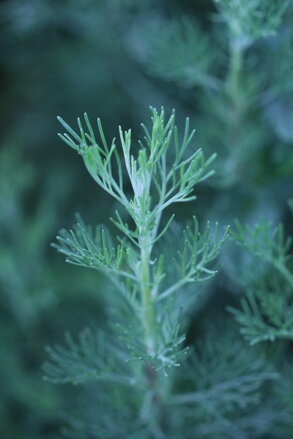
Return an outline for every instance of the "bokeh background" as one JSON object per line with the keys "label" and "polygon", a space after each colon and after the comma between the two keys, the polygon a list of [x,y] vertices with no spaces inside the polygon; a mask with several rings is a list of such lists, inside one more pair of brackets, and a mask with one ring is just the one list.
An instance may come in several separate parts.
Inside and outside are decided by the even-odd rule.
{"label": "bokeh background", "polygon": [[[222,154],[221,143],[225,134],[225,104],[219,106],[212,95],[203,95],[202,85],[168,75],[168,67],[154,68],[155,59],[151,61],[151,48],[159,29],[181,16],[187,16],[197,21],[204,36],[211,36],[215,10],[212,0],[195,0],[119,0],[1,0],[0,5],[1,95],[0,200],[0,437],[7,439],[55,438],[63,422],[61,416],[71,396],[71,389],[56,387],[43,380],[41,367],[46,358],[45,346],[62,342],[66,329],[75,334],[83,327],[105,317],[102,296],[99,291],[104,289],[103,277],[68,265],[50,246],[60,228],[73,224],[75,212],[80,212],[87,223],[105,222],[115,209],[115,203],[92,182],[78,156],[57,138],[60,128],[55,116],[60,115],[70,124],[76,124],[76,117],[86,111],[91,118],[101,117],[108,138],[116,136],[119,123],[126,128],[132,127],[136,136],[140,133],[139,123],[149,118],[149,106],[164,106],[169,113],[175,107],[179,125],[188,114],[198,132],[195,143],[210,152],[216,150],[219,154],[219,177],[199,189],[198,201],[178,209],[177,217],[183,220],[195,212],[200,218],[218,219],[224,226],[235,217],[250,221],[261,216],[272,221],[283,221],[289,233],[292,222],[286,202],[292,195],[293,106],[292,101],[293,82],[288,57],[282,75],[283,89],[261,109],[253,109],[239,133],[242,142],[247,139],[256,146],[251,149],[244,145],[237,159],[237,171],[230,172],[236,162],[230,160],[232,153]],[[258,46],[251,54],[247,68],[250,72],[251,84],[271,80],[280,84],[281,56],[275,71],[276,57],[292,32],[292,12],[288,9],[280,35]],[[209,300],[203,303],[190,331],[199,331],[202,315],[224,312],[226,303],[234,302],[237,292],[233,280],[235,268],[227,249],[222,256],[222,274],[211,288]],[[225,41],[220,29],[214,36],[214,55],[225,69]],[[180,48],[166,45],[164,54],[171,59]],[[170,62],[170,72],[176,66]]]}

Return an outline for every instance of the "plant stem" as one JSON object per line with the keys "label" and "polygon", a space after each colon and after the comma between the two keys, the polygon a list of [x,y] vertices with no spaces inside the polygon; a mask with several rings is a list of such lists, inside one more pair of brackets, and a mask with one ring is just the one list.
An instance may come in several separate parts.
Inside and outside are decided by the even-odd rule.
{"label": "plant stem", "polygon": [[[148,355],[151,357],[155,356],[156,342],[155,311],[151,293],[150,258],[152,249],[152,245],[149,243],[153,240],[148,236],[141,239],[141,251],[140,255],[141,259],[140,285],[142,298],[142,305],[143,309],[142,314],[142,320],[144,331],[145,343]],[[145,367],[145,375],[147,379],[148,387],[146,398],[150,398],[150,411],[148,414],[148,423],[154,439],[164,439],[165,435],[164,431],[166,430],[164,411],[164,405],[162,401],[162,383],[159,376],[151,362],[146,362]]]}
{"label": "plant stem", "polygon": [[227,84],[232,98],[238,100],[240,84],[241,75],[243,62],[243,49],[237,41],[232,41],[230,45],[230,62],[228,75],[227,80]]}
{"label": "plant stem", "polygon": [[155,346],[154,333],[155,328],[154,309],[151,296],[150,279],[150,249],[147,247],[142,247],[141,250],[141,289],[143,309],[143,325],[145,334],[145,338],[146,346],[148,354],[152,356],[154,353]]}
{"label": "plant stem", "polygon": [[243,104],[243,97],[241,93],[241,86],[243,63],[244,48],[242,46],[237,39],[231,41],[230,46],[230,56],[229,67],[226,82],[227,92],[231,107],[230,112],[230,117],[228,120],[229,125],[230,137],[229,141],[233,143],[229,146],[235,147],[233,144],[238,138],[239,132],[240,127],[243,116],[244,109]]}
{"label": "plant stem", "polygon": [[239,157],[241,153],[241,131],[245,110],[242,91],[241,88],[244,49],[237,39],[231,39],[230,48],[230,57],[229,66],[226,79],[226,95],[228,99],[228,105],[226,131],[226,138],[225,143],[226,149],[229,155],[225,169],[229,177],[227,180],[228,184],[233,184],[237,178],[238,173]]}

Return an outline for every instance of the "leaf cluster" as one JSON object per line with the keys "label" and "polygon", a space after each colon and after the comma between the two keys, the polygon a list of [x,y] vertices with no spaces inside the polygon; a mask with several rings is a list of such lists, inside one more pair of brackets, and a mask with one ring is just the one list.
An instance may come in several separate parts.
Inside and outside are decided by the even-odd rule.
{"label": "leaf cluster", "polygon": [[[117,343],[117,341],[101,331],[94,331],[86,327],[79,335],[77,343],[68,332],[65,337],[67,345],[67,348],[57,345],[54,347],[46,347],[51,361],[44,364],[43,368],[46,374],[46,379],[54,383],[62,384],[66,383],[79,384],[91,382],[109,382],[131,386],[135,385],[135,380],[130,376],[125,359],[125,355]],[[109,345],[111,345],[111,351],[107,350]]]}
{"label": "leaf cluster", "polygon": [[[292,258],[290,254],[292,239],[285,237],[283,226],[280,224],[275,227],[270,223],[262,221],[253,228],[247,226],[243,227],[239,222],[236,222],[236,226],[232,234],[237,243],[242,247],[249,251],[254,258],[253,263],[254,267],[257,268],[260,275],[256,281],[246,283],[247,296],[241,299],[241,309],[230,309],[241,326],[241,332],[252,345],[263,341],[273,341],[280,338],[292,339],[293,335],[293,320],[291,311],[292,301],[293,276],[292,267]],[[248,275],[245,279],[249,279]]]}
{"label": "leaf cluster", "polygon": [[150,50],[151,54],[148,58],[147,63],[151,73],[155,75],[178,83],[186,87],[201,86],[213,89],[217,87],[218,83],[217,79],[210,74],[213,67],[215,59],[215,52],[208,37],[203,33],[198,24],[194,19],[185,16],[178,20],[174,20],[168,23],[161,23],[159,28],[153,33],[153,38],[149,39]]}
{"label": "leaf cluster", "polygon": [[[131,130],[124,131],[119,127],[120,150],[114,138],[108,146],[100,120],[97,120],[99,139],[95,134],[87,115],[84,115],[85,129],[78,118],[79,134],[59,118],[67,133],[59,135],[65,142],[80,154],[90,174],[98,184],[121,204],[129,215],[131,221],[130,225],[123,220],[118,210],[112,221],[122,235],[118,237],[118,244],[114,245],[109,232],[102,225],[95,228],[86,227],[80,219],[71,231],[62,230],[57,238],[58,243],[54,245],[60,253],[65,254],[67,262],[82,266],[99,270],[106,274],[131,311],[130,320],[130,327],[138,324],[145,328],[144,318],[153,328],[156,348],[150,353],[141,339],[141,334],[128,329],[126,322],[120,325],[126,330],[127,345],[130,356],[145,362],[151,362],[156,371],[179,365],[179,360],[185,356],[184,338],[179,329],[178,315],[171,313],[168,321],[169,301],[179,293],[186,284],[212,277],[216,272],[209,266],[216,258],[221,247],[228,235],[228,229],[221,235],[216,224],[213,230],[209,223],[204,232],[199,232],[199,226],[195,217],[193,230],[189,226],[183,233],[183,247],[172,261],[160,254],[153,256],[153,248],[168,230],[173,220],[174,214],[166,220],[164,227],[160,226],[162,216],[167,207],[175,203],[194,200],[193,187],[214,174],[208,168],[215,156],[205,159],[201,149],[186,155],[194,135],[194,130],[189,131],[189,120],[186,119],[184,133],[181,140],[176,126],[174,113],[166,120],[164,110],[152,109],[152,128],[142,125],[145,140],[138,142],[138,150],[134,156],[132,152],[133,144]],[[166,264],[172,263],[178,276],[171,286],[166,277]],[[153,322],[148,321],[146,307],[153,307],[155,316]],[[130,193],[125,190],[130,186]]]}
{"label": "leaf cluster", "polygon": [[252,44],[257,38],[265,38],[271,35],[274,35],[280,25],[282,17],[288,6],[289,1],[279,0],[274,1],[266,0],[252,0],[248,2],[243,2],[240,0],[214,0],[215,3],[219,10],[220,18],[226,22],[230,29],[231,33],[231,38],[235,38],[241,46],[246,47]]}

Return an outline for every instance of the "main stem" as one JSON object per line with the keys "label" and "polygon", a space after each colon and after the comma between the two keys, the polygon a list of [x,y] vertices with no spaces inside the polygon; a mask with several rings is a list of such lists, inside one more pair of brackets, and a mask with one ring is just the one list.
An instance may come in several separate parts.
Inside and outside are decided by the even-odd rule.
{"label": "main stem", "polygon": [[[152,298],[151,278],[150,269],[150,260],[152,248],[153,236],[151,232],[140,238],[141,253],[140,251],[140,286],[142,302],[142,322],[144,333],[145,344],[147,353],[151,358],[154,356],[156,349],[156,321],[154,305]],[[146,397],[149,402],[150,411],[148,414],[148,423],[154,439],[165,439],[165,423],[164,406],[162,402],[161,381],[151,361],[147,361],[144,366],[144,370],[147,381],[148,391],[147,389]]]}
{"label": "main stem", "polygon": [[145,336],[145,341],[148,354],[151,356],[154,354],[155,346],[155,322],[154,309],[151,296],[150,277],[150,250],[149,246],[145,245],[141,247],[141,279],[140,279],[142,299],[143,311],[142,310],[143,318],[143,324]]}

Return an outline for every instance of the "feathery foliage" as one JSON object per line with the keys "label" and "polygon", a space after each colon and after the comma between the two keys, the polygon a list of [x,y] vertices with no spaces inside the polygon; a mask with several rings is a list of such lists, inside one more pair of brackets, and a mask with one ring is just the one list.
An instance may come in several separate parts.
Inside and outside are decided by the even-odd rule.
{"label": "feathery foliage", "polygon": [[[286,141],[291,132],[291,111],[286,106],[289,120],[287,124],[281,117],[275,118],[272,113],[281,113],[276,100],[285,99],[286,94],[292,93],[291,68],[291,57],[287,55],[291,48],[292,33],[291,28],[279,35],[277,33],[288,10],[289,1],[252,0],[244,2],[240,0],[214,0],[215,12],[210,15],[211,20],[207,25],[207,33],[195,17],[177,16],[169,20],[165,19],[157,20],[157,26],[152,23],[143,26],[142,39],[145,35],[145,54],[140,58],[151,74],[171,82],[171,87],[182,92],[185,100],[186,88],[190,90],[188,105],[194,107],[198,125],[201,129],[199,133],[201,142],[218,154],[215,184],[217,191],[221,188],[236,188],[243,198],[247,193],[242,194],[238,187],[239,181],[249,184],[259,179],[263,172],[260,159],[272,141],[271,129],[276,131],[277,137],[274,141],[275,145],[279,138]],[[292,172],[292,160],[284,172]],[[267,114],[271,114],[272,125],[268,124]],[[286,139],[279,134],[287,130]],[[277,36],[276,41],[272,43],[272,38]],[[277,129],[282,124],[283,129]]]}
{"label": "feathery foliage", "polygon": [[[189,132],[189,121],[186,119],[184,137],[180,140],[174,114],[166,121],[164,110],[152,109],[152,126],[150,130],[142,124],[145,135],[144,141],[139,143],[139,149],[135,157],[132,153],[131,130],[123,132],[119,127],[121,149],[119,152],[115,139],[108,145],[99,119],[97,120],[99,139],[96,139],[92,126],[86,114],[84,118],[87,132],[78,118],[79,133],[74,132],[63,120],[58,118],[68,133],[60,134],[61,138],[81,155],[89,172],[96,182],[125,208],[132,222],[130,226],[123,221],[118,210],[112,222],[122,234],[118,239],[119,243],[115,247],[105,229],[98,227],[95,232],[79,223],[69,232],[63,231],[58,238],[57,250],[66,255],[68,262],[100,270],[106,273],[129,303],[137,320],[141,322],[145,334],[146,353],[138,352],[137,357],[156,361],[156,368],[167,367],[178,363],[177,353],[173,359],[173,349],[168,348],[169,337],[160,337],[160,344],[156,339],[161,324],[156,319],[162,320],[164,305],[159,305],[164,299],[174,294],[187,283],[195,281],[202,277],[208,278],[214,274],[207,266],[217,255],[221,246],[227,237],[227,229],[222,237],[216,238],[217,230],[215,230],[212,245],[209,225],[204,233],[200,234],[196,220],[194,220],[194,230],[187,228],[184,233],[184,243],[183,250],[179,251],[177,264],[179,280],[164,291],[160,291],[160,286],[164,276],[164,262],[161,254],[152,261],[153,248],[157,242],[167,231],[173,219],[173,214],[168,218],[164,227],[160,227],[161,218],[165,209],[174,203],[190,201],[196,197],[191,193],[195,185],[211,176],[213,171],[207,169],[214,159],[214,155],[206,159],[200,149],[188,155],[186,151],[194,135],[194,131]],[[171,332],[171,345],[175,346],[183,343],[183,338],[178,335],[174,337]],[[167,151],[172,148],[174,152],[174,159],[171,163]],[[126,179],[131,188],[131,194],[125,193]],[[124,169],[122,164],[121,155],[123,155]]]}
{"label": "feathery foliage", "polygon": [[257,267],[258,274],[253,281],[249,282],[250,277],[247,272],[243,281],[248,295],[241,300],[242,309],[231,309],[241,327],[241,332],[252,345],[266,340],[273,341],[280,338],[293,339],[292,295],[293,283],[292,258],[290,254],[292,239],[284,237],[284,227],[280,224],[273,228],[272,224],[262,221],[253,228],[241,226],[237,221],[232,235],[238,244],[247,250],[254,256],[253,263],[250,268]]}
{"label": "feathery foliage", "polygon": [[[152,55],[147,63],[152,74],[170,80],[174,81],[187,87],[199,86],[211,88],[212,89],[217,88],[218,82],[216,78],[212,77],[209,73],[213,65],[215,54],[211,49],[211,45],[209,39],[201,30],[198,25],[193,19],[187,17],[183,17],[179,20],[175,20],[168,24],[164,23],[165,25],[160,31],[160,38],[157,38],[157,34],[150,38],[150,42],[152,49]],[[170,56],[170,50],[172,47],[172,56]]]}
{"label": "feathery foliage", "polygon": [[265,38],[275,33],[280,25],[282,17],[289,4],[289,1],[283,0],[277,0],[273,2],[266,0],[254,0],[247,2],[243,2],[240,0],[213,0],[219,9],[220,16],[226,23],[230,30],[232,39],[236,39],[237,43],[244,47],[251,45],[257,38]]}
{"label": "feathery foliage", "polygon": [[[274,344],[270,351],[264,341],[282,338],[284,343],[292,338],[292,320],[290,316],[292,301],[292,268],[289,255],[290,241],[286,240],[281,225],[274,230],[265,222],[254,228],[237,225],[233,238],[249,252],[248,260],[258,268],[258,273],[233,281],[245,287],[247,294],[241,301],[242,309],[230,308],[241,328],[241,332],[251,344],[259,344],[253,348],[235,336],[235,331],[223,327],[213,342],[204,336],[203,345],[188,346],[186,338],[192,301],[203,291],[202,282],[213,278],[216,272],[214,263],[228,235],[228,228],[219,234],[218,224],[199,225],[196,218],[184,229],[178,228],[170,209],[176,204],[195,200],[194,187],[214,174],[210,167],[216,154],[206,158],[201,149],[192,151],[194,131],[190,131],[188,118],[181,137],[175,124],[175,113],[166,119],[164,112],[152,108],[151,127],[143,125],[144,138],[134,144],[132,131],[119,129],[118,138],[108,142],[99,118],[95,129],[87,115],[77,121],[78,130],[72,129],[63,119],[58,118],[66,131],[58,136],[81,156],[88,171],[99,187],[114,199],[117,208],[109,226],[87,227],[80,218],[70,231],[62,230],[54,245],[69,263],[97,270],[105,275],[109,286],[108,320],[102,329],[87,329],[76,338],[66,334],[67,346],[48,348],[50,360],[45,366],[47,379],[53,382],[78,384],[84,400],[69,421],[68,438],[115,438],[168,439],[209,437],[249,439],[267,437],[288,437],[292,404],[270,402],[280,393],[282,401],[290,401],[290,391],[284,387],[284,368],[277,374],[269,363],[280,364],[281,344]],[[267,177],[263,170],[274,162],[273,147],[279,140],[285,148],[290,136],[290,118],[277,122],[271,104],[286,92],[292,91],[288,62],[282,68],[286,75],[283,88],[274,62],[270,59],[271,36],[276,34],[290,2],[259,0],[244,3],[237,0],[214,0],[216,12],[209,37],[195,20],[183,17],[159,28],[159,38],[155,31],[145,60],[151,73],[197,92],[195,105],[203,143],[219,154],[217,178],[212,181],[219,198],[216,208],[211,207],[206,216],[218,217],[216,213],[228,207],[224,217],[233,216],[234,204],[257,205],[259,189]],[[287,177],[293,168],[289,159],[281,174]],[[262,55],[267,69],[255,69]],[[169,235],[173,249],[165,246]],[[236,202],[231,204],[231,189]]]}
{"label": "feathery foliage", "polygon": [[[170,216],[161,224],[165,209],[174,203],[190,201],[195,198],[193,187],[213,174],[209,167],[215,156],[206,159],[200,149],[187,155],[195,131],[189,132],[189,121],[186,119],[184,135],[181,139],[176,126],[174,113],[166,120],[164,110],[152,109],[152,124],[150,129],[142,125],[145,136],[134,156],[130,130],[123,132],[120,127],[120,150],[114,138],[108,145],[99,118],[97,123],[100,138],[96,138],[91,123],[85,113],[85,129],[78,118],[79,133],[75,131],[59,118],[68,133],[60,134],[61,138],[81,155],[87,169],[96,182],[122,205],[130,217],[130,225],[123,221],[119,210],[112,221],[120,233],[117,244],[113,243],[109,232],[103,227],[91,228],[85,226],[81,219],[71,231],[62,231],[58,237],[57,250],[65,255],[68,262],[85,267],[96,269],[105,273],[122,301],[116,301],[117,324],[113,326],[114,341],[103,335],[97,335],[88,329],[81,333],[76,343],[70,335],[66,336],[68,348],[57,347],[47,349],[51,360],[44,366],[48,379],[55,383],[73,383],[100,382],[109,389],[111,396],[113,387],[121,385],[141,391],[135,406],[145,426],[155,437],[165,437],[165,428],[161,419],[163,407],[167,402],[167,390],[170,385],[167,371],[179,366],[186,356],[187,350],[184,344],[185,337],[180,328],[184,321],[182,312],[174,312],[172,305],[186,284],[211,278],[216,272],[211,267],[228,235],[228,228],[220,235],[218,223],[213,227],[208,223],[204,232],[200,232],[198,222],[194,216],[192,228],[188,226],[183,233],[183,245],[174,259],[167,262],[166,256],[154,254],[158,242],[167,232],[175,215]],[[166,263],[173,264],[177,274],[177,281],[168,286],[164,267]],[[173,158],[167,153],[173,148]]]}

